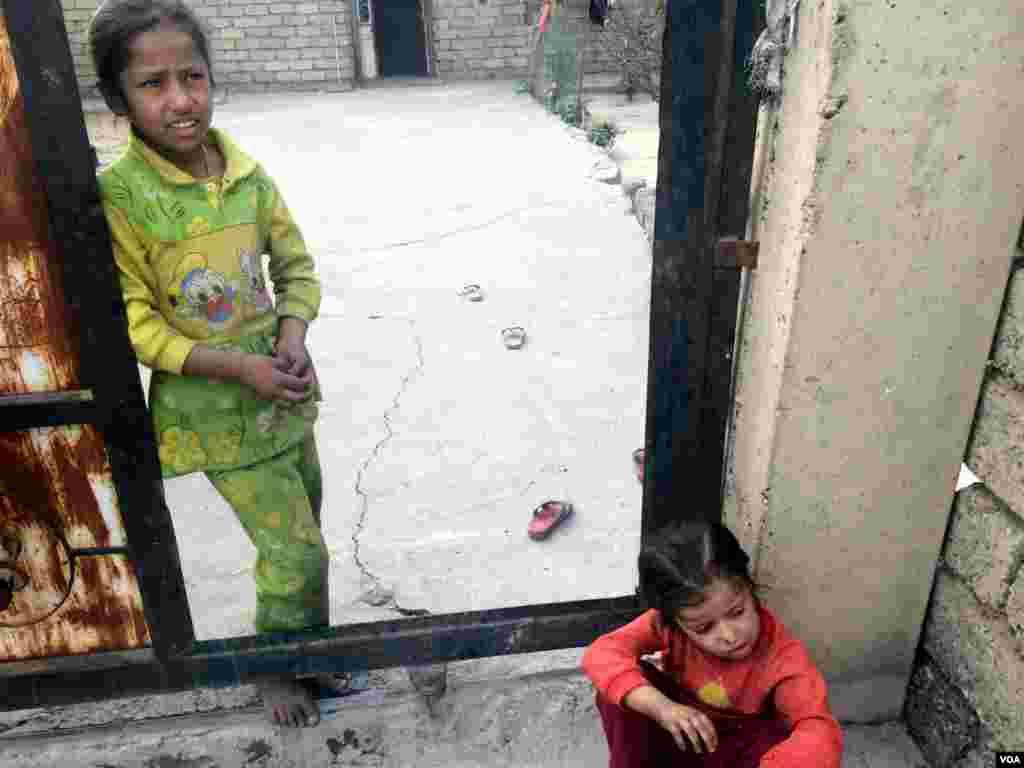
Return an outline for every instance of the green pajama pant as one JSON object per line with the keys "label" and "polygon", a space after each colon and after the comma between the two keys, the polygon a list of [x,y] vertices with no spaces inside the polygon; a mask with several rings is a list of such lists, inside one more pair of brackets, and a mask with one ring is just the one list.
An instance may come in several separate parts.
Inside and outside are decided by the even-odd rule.
{"label": "green pajama pant", "polygon": [[278,455],[248,467],[206,472],[207,477],[232,508],[258,552],[255,571],[257,606],[255,625],[257,632],[291,631],[329,624],[328,581],[328,553],[320,529],[320,512],[322,497],[321,471],[314,437],[309,438]]}

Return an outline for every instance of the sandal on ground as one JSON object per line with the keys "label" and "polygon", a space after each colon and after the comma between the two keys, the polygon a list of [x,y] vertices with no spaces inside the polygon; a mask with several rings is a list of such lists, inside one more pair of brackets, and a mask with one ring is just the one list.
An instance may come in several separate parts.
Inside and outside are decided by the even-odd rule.
{"label": "sandal on ground", "polygon": [[637,478],[642,485],[644,478],[646,455],[644,448],[639,448],[633,451],[632,457],[634,468]]}
{"label": "sandal on ground", "polygon": [[545,539],[559,525],[575,513],[572,503],[554,500],[550,500],[541,504],[534,510],[532,519],[528,527],[528,536],[535,541]]}
{"label": "sandal on ground", "polygon": [[522,348],[526,341],[526,332],[521,326],[513,326],[502,330],[502,337],[504,344],[508,349],[513,350]]}
{"label": "sandal on ground", "polygon": [[470,300],[468,301],[478,302],[483,300],[483,294],[479,285],[475,284],[468,284],[459,291],[458,295]]}
{"label": "sandal on ground", "polygon": [[319,676],[313,679],[316,685],[314,698],[318,700],[325,698],[346,697],[365,691],[370,688],[369,675],[367,671],[359,671]]}

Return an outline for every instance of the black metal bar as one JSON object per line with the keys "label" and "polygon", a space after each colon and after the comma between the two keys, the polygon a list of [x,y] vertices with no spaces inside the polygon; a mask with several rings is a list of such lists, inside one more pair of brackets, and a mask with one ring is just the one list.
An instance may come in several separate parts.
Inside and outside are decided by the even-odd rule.
{"label": "black metal bar", "polygon": [[247,683],[267,675],[295,675],[349,672],[435,662],[446,662],[587,646],[597,637],[636,618],[644,610],[635,596],[615,598],[528,606],[360,624],[290,635],[266,635],[197,643],[196,653],[161,662],[138,653],[122,660],[115,654],[60,659],[49,674],[40,670],[40,662],[29,662],[35,674],[6,677],[0,674],[0,711],[59,705],[205,687],[226,687]]}
{"label": "black metal bar", "polygon": [[116,417],[104,420],[101,426],[128,539],[137,557],[133,562],[143,597],[145,614],[157,653],[167,655],[189,650],[194,636],[171,518],[165,502],[152,424],[147,411],[136,361],[128,336],[124,305],[114,266],[110,234],[101,205],[92,151],[87,137],[76,78],[61,6],[57,0],[2,0],[12,51],[20,82],[35,160],[47,195],[52,241],[60,250],[67,304],[80,319],[81,376],[83,385],[93,389],[97,408]]}
{"label": "black metal bar", "polygon": [[18,407],[28,405],[91,402],[95,399],[91,390],[68,390],[70,391],[47,392],[37,392],[0,395],[0,408]]}
{"label": "black metal bar", "polygon": [[742,243],[750,212],[750,197],[759,99],[749,86],[747,69],[744,65],[752,50],[754,42],[765,25],[764,3],[754,0],[738,0],[736,10],[730,97],[725,140],[718,222],[718,231],[723,236],[738,236],[738,242]]}
{"label": "black metal bar", "polygon": [[131,557],[131,550],[127,547],[118,547],[101,547],[79,548],[71,551],[72,556],[77,557],[94,557],[110,555],[119,555]]}
{"label": "black metal bar", "polygon": [[43,403],[5,404],[0,408],[0,432],[12,432],[41,427],[52,427],[82,424],[100,424],[105,420],[103,412],[94,402],[69,400],[64,402]]}
{"label": "black metal bar", "polygon": [[[731,81],[724,139],[720,194],[717,219],[717,233],[745,234],[749,215],[751,182],[757,121],[758,99],[747,83],[747,71],[743,65],[763,24],[763,4],[755,0],[737,0],[734,18],[734,30],[731,59],[735,65],[729,74]],[[707,357],[708,365],[704,382],[705,401],[709,405],[702,418],[701,433],[705,448],[721,456],[717,509],[722,510],[726,490],[729,429],[735,394],[734,378],[738,313],[742,276],[739,270],[715,271],[710,302],[711,330],[709,336]],[[756,266],[757,243],[753,243],[753,252]]]}
{"label": "black metal bar", "polygon": [[[711,309],[716,289],[715,267],[725,138],[734,64],[734,40],[737,0],[681,0],[667,4],[660,105],[659,182],[656,195],[646,433],[647,462],[642,527],[645,541],[652,531],[678,519],[720,519],[722,502],[720,481],[724,467],[724,434],[716,434],[714,427],[723,408],[728,408],[729,391],[707,391],[708,375],[719,378],[718,367],[709,358],[712,337],[718,334],[712,325],[722,314]],[[682,79],[685,73],[701,73]]]}

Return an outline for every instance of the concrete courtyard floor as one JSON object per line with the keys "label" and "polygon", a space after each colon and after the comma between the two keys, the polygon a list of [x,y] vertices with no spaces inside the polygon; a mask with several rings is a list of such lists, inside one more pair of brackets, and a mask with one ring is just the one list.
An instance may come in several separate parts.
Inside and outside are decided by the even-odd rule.
{"label": "concrete courtyard floor", "polygon": [[[215,120],[275,175],[320,265],[325,301],[309,336],[325,397],[318,434],[325,477],[324,529],[331,555],[333,624],[390,619],[409,609],[449,612],[620,595],[633,592],[640,523],[640,495],[628,458],[643,436],[650,273],[650,248],[622,187],[599,180],[649,174],[651,128],[657,133],[657,105],[629,105],[614,95],[600,97],[609,120],[635,121],[608,156],[506,82],[360,90],[343,95],[235,96],[219,107]],[[582,648],[456,663],[448,666],[448,693],[434,702],[416,695],[402,669],[373,672],[373,689],[348,699],[319,728],[283,734],[265,725],[252,688],[124,699],[96,704],[8,713],[0,717],[0,765],[7,767],[201,768],[339,766],[601,766],[608,757],[589,682],[578,670]],[[202,476],[167,483],[197,636],[201,639],[250,634],[254,551],[228,509]],[[844,768],[914,768],[925,764],[901,724],[848,725]],[[549,497],[574,501],[578,515],[543,544],[529,541],[525,530],[532,508]],[[511,352],[501,344],[501,329],[513,324],[527,329],[526,347]],[[469,303],[457,293],[466,283],[480,284],[485,300]]]}
{"label": "concrete courtyard floor", "polygon": [[[628,594],[634,589],[633,562],[639,547],[640,493],[632,474],[630,452],[643,441],[650,259],[646,241],[618,188],[593,179],[595,168],[608,162],[603,152],[504,84],[385,88],[322,96],[237,97],[218,109],[215,120],[275,175],[318,263],[325,292],[320,316],[308,334],[324,396],[318,439],[325,479],[324,532],[331,555],[332,624],[396,617],[396,610],[460,611]],[[255,602],[252,577],[254,551],[229,509],[203,476],[192,476],[166,484],[199,639],[248,634]],[[547,499],[568,499],[577,507],[574,519],[541,545],[525,535],[533,508]],[[519,351],[504,348],[501,329],[519,325],[527,331],[527,343]],[[468,283],[480,284],[484,301],[470,302],[457,293]]]}

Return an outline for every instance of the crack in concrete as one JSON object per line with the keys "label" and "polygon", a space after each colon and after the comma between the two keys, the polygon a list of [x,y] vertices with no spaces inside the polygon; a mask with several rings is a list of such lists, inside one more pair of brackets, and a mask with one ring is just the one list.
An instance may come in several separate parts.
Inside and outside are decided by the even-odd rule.
{"label": "crack in concrete", "polygon": [[384,587],[379,577],[373,574],[360,557],[360,537],[365,527],[369,512],[370,498],[362,486],[364,475],[371,464],[380,457],[382,449],[395,435],[392,425],[392,418],[401,406],[401,399],[405,395],[412,380],[422,373],[425,367],[422,341],[415,329],[415,320],[407,319],[411,329],[416,348],[417,360],[416,365],[402,377],[397,391],[390,406],[383,414],[386,435],[376,443],[370,455],[362,464],[357,474],[354,490],[361,503],[360,516],[352,536],[354,546],[353,559],[362,574],[364,583],[368,582],[372,585],[360,597],[361,601],[373,606],[388,607],[404,616],[417,616],[426,615],[428,611],[417,609],[406,609],[399,606],[395,600],[393,590]]}
{"label": "crack in concrete", "polygon": [[426,237],[362,249],[358,253],[362,254],[384,252],[400,248],[423,244],[449,238],[470,232],[486,229],[505,220],[531,211],[558,206],[569,205],[568,201],[562,202],[543,202],[539,204],[511,210],[500,214],[484,222],[468,225],[444,232],[437,233]]}
{"label": "crack in concrete", "polygon": [[19,719],[10,723],[4,723],[0,728],[0,734],[4,734],[10,731],[31,723],[38,719],[40,715],[46,715],[43,711],[30,716]]}

